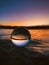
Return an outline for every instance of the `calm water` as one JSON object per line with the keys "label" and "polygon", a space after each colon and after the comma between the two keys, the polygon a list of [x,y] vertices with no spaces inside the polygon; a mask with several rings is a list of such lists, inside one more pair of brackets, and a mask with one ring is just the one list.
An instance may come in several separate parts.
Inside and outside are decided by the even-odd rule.
{"label": "calm water", "polygon": [[43,30],[29,30],[31,35],[32,40],[33,39],[37,39],[42,40],[49,41],[49,29],[45,29]]}
{"label": "calm water", "polygon": [[[49,29],[40,30],[42,29],[38,30],[29,30],[30,34],[31,34],[31,38],[34,39],[45,40],[49,41]],[[7,38],[5,37],[9,38],[11,36],[9,35],[5,35],[7,34],[11,34],[13,30],[14,29],[0,29],[0,33],[1,37],[3,37]],[[5,36],[2,36],[3,35]]]}
{"label": "calm water", "polygon": [[[36,51],[41,53],[42,51],[42,53],[45,52],[43,53],[48,55],[49,53],[49,29],[43,29],[45,30],[39,29],[41,30],[29,30],[29,31],[31,35],[31,39],[35,39],[43,41],[44,41],[46,42],[41,42],[41,44],[37,44],[33,45],[32,43],[29,47],[26,47],[27,49]],[[14,29],[0,29],[0,39],[10,39],[10,35],[7,34],[11,34],[13,30]]]}
{"label": "calm water", "polygon": [[46,55],[49,55],[49,29],[40,30],[42,29],[38,30],[29,30],[31,35],[31,38],[34,39],[41,40],[36,42],[39,42],[41,44],[34,44],[36,45],[30,44],[31,45],[27,48],[32,51],[33,51],[33,50],[37,52],[42,53]]}

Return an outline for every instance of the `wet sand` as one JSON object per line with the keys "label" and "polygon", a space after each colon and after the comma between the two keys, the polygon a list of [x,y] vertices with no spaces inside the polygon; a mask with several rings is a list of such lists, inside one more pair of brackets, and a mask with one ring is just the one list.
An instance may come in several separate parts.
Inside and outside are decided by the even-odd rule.
{"label": "wet sand", "polygon": [[[49,55],[42,54],[36,51],[34,51],[34,49],[31,51],[30,50],[26,48],[27,46],[26,47],[16,47],[15,45],[12,44],[12,42],[10,40],[0,40],[0,65],[3,65],[4,64],[4,65],[46,65],[46,64],[49,65],[48,63],[49,63]],[[35,45],[40,44],[40,42],[37,42],[37,41],[31,41],[31,43],[33,43],[35,47]],[[28,46],[29,46],[29,45]]]}

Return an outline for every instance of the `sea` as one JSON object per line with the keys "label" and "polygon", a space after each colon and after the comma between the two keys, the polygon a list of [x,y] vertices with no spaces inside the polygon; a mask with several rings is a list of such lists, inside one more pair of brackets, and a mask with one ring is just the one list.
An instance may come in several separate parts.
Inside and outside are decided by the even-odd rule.
{"label": "sea", "polygon": [[[30,32],[31,38],[32,39],[44,40],[48,42],[49,42],[49,29],[30,29],[32,30],[27,30]],[[10,39],[10,36],[12,32],[14,29],[0,29],[0,39]]]}
{"label": "sea", "polygon": [[[41,44],[34,44],[36,45],[30,44],[30,46],[26,47],[27,49],[36,51],[40,53],[47,54],[45,55],[49,55],[49,29],[29,29],[28,31],[30,32],[31,38],[32,41],[36,41],[40,43]],[[0,40],[10,40],[11,38],[11,34],[14,29],[0,29]]]}

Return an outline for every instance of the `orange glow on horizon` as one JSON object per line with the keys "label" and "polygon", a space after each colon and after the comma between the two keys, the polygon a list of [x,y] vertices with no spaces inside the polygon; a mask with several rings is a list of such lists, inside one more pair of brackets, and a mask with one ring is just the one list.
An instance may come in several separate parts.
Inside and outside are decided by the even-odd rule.
{"label": "orange glow on horizon", "polygon": [[49,25],[49,17],[34,17],[36,18],[29,19],[25,20],[27,19],[24,19],[16,21],[12,20],[14,21],[9,21],[1,22],[1,25],[12,26],[29,26],[42,25]]}

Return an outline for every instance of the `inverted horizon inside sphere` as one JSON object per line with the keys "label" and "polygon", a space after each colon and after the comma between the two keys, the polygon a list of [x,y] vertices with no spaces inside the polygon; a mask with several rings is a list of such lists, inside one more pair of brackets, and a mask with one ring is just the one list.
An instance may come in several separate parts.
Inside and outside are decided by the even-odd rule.
{"label": "inverted horizon inside sphere", "polygon": [[24,46],[28,44],[31,36],[30,35],[29,31],[25,28],[21,27],[17,27],[19,28],[15,28],[11,35],[11,41],[12,41],[14,45],[19,46]]}

